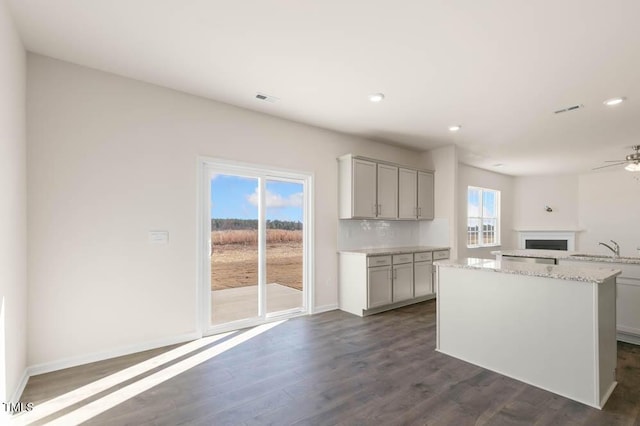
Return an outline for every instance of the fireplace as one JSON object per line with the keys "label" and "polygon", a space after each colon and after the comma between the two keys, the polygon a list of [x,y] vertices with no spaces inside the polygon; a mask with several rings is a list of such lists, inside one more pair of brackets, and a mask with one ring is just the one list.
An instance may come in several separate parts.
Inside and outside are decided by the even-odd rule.
{"label": "fireplace", "polygon": [[539,249],[564,250],[575,251],[575,235],[577,231],[569,231],[529,230],[518,230],[519,238],[519,249]]}
{"label": "fireplace", "polygon": [[567,250],[568,245],[568,241],[565,239],[551,239],[553,240],[545,239],[525,239],[525,249],[535,249],[558,250]]}

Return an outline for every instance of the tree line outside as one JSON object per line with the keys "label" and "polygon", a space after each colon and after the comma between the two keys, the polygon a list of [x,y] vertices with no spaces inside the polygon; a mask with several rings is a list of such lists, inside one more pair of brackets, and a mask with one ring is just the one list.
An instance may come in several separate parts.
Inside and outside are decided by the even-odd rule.
{"label": "tree line outside", "polygon": [[479,225],[468,225],[467,232],[467,245],[480,245],[480,233],[482,233],[482,244],[492,244],[496,243],[496,226],[489,224],[483,224],[481,228]]}
{"label": "tree line outside", "polygon": [[[239,230],[245,230],[249,229],[254,230],[258,229],[258,219],[243,219],[227,218],[223,219],[217,218],[211,218],[211,230],[214,231]],[[273,229],[294,231],[303,230],[303,223],[299,221],[266,220],[266,229]]]}

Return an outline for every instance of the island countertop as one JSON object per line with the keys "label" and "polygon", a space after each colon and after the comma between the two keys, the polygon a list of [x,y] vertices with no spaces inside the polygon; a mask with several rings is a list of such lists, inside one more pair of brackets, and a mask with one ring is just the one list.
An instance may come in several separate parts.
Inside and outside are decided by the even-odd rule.
{"label": "island countertop", "polygon": [[600,284],[609,278],[619,275],[621,271],[613,268],[609,269],[603,268],[584,268],[579,266],[555,265],[502,261],[489,259],[471,258],[461,258],[463,259],[445,260],[434,262],[435,266],[480,270],[511,274],[576,281],[596,284]]}
{"label": "island countertop", "polygon": [[626,264],[636,264],[640,265],[640,257],[633,257],[621,256],[617,257],[608,255],[590,254],[579,251],[544,250],[528,249],[515,249],[513,250],[504,250],[492,251],[490,254],[517,257],[523,257],[538,258],[555,259],[578,260],[583,261],[600,262]]}

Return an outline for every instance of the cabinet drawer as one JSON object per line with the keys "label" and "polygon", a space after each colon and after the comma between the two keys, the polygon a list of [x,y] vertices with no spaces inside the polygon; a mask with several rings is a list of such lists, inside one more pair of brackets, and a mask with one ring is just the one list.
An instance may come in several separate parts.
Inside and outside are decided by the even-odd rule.
{"label": "cabinet drawer", "polygon": [[393,255],[393,264],[395,265],[400,264],[409,263],[413,262],[413,255],[414,254],[411,253],[407,254]]}
{"label": "cabinet drawer", "polygon": [[449,259],[449,250],[442,250],[440,251],[434,251],[433,254],[433,260]]}
{"label": "cabinet drawer", "polygon": [[374,256],[368,257],[367,262],[368,267],[384,266],[391,265],[391,256],[387,255],[388,256]]}
{"label": "cabinet drawer", "polygon": [[423,261],[431,261],[433,258],[433,256],[431,252],[421,252],[419,253],[415,253],[414,255],[414,259],[416,262]]}

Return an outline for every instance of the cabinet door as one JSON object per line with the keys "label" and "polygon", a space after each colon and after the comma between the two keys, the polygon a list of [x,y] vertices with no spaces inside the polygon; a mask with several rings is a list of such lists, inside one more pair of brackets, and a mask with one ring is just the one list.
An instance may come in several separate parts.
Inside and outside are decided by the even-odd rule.
{"label": "cabinet door", "polygon": [[398,206],[398,217],[402,219],[417,219],[417,171],[415,170],[400,168],[399,170],[398,187],[399,185],[398,194],[399,201]]}
{"label": "cabinet door", "polygon": [[432,266],[431,262],[425,262],[418,262],[414,263],[414,279],[415,297],[418,297],[433,294],[433,283]]}
{"label": "cabinet door", "polygon": [[398,208],[398,168],[394,166],[390,166],[385,164],[378,164],[377,171],[378,171],[377,190],[378,218],[393,219],[397,218]]}
{"label": "cabinet door", "polygon": [[409,264],[404,264],[393,266],[393,302],[397,302],[414,298],[413,297],[413,263],[407,263]]}
{"label": "cabinet door", "polygon": [[418,172],[417,182],[418,192],[418,219],[434,219],[434,176],[432,173]]}
{"label": "cabinet door", "polygon": [[640,336],[640,279],[627,278],[623,277],[617,277],[617,331],[625,333]]}
{"label": "cabinet door", "polygon": [[376,217],[376,163],[358,159],[353,159],[353,174],[352,197],[353,202],[352,209],[352,216],[357,217],[373,218]]}
{"label": "cabinet door", "polygon": [[389,304],[391,303],[392,297],[391,266],[381,266],[368,268],[368,281],[367,304],[367,308],[372,308]]}

